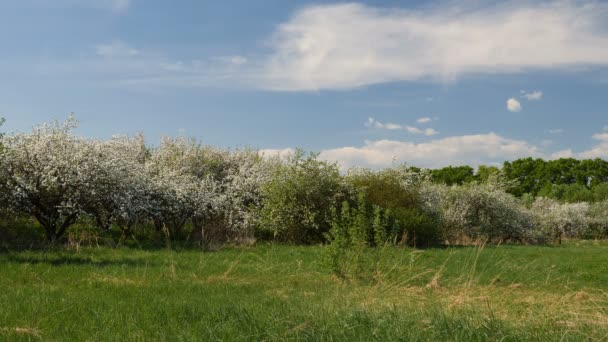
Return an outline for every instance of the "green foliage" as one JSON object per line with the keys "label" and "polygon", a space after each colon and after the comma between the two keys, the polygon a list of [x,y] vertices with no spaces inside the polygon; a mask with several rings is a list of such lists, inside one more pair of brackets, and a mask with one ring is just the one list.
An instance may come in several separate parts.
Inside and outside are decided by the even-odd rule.
{"label": "green foliage", "polygon": [[369,257],[378,254],[370,249],[374,247],[384,247],[391,240],[395,241],[394,230],[388,212],[379,207],[370,205],[364,192],[359,192],[357,204],[354,208],[347,201],[343,202],[340,213],[334,210],[332,214],[332,227],[326,236],[329,244],[326,248],[324,256],[325,264],[329,266],[333,273],[344,279],[351,277],[362,278],[373,275],[373,270],[366,268],[370,262]]}
{"label": "green foliage", "polygon": [[[608,161],[600,159],[586,160],[578,160],[570,158],[564,158],[555,160],[547,161],[541,159],[526,158],[516,160],[512,162],[504,162],[503,169],[507,178],[520,182],[518,186],[510,190],[511,193],[519,197],[526,193],[529,193],[535,196],[540,195],[541,191],[546,194],[552,190],[546,188],[555,185],[570,185],[575,184],[589,188],[608,182]],[[573,199],[580,195],[583,198],[587,198],[585,194],[574,189],[576,194],[572,193]]]}
{"label": "green foliage", "polygon": [[588,187],[578,183],[568,184],[553,184],[547,183],[541,189],[538,194],[538,197],[544,197],[553,199],[565,203],[590,202],[600,202],[608,199],[608,183],[599,183],[591,187]]}
{"label": "green foliage", "polygon": [[381,208],[384,219],[391,227],[388,239],[396,242],[407,243],[411,245],[424,246],[437,245],[442,239],[439,218],[427,210],[425,199],[422,193],[422,186],[426,179],[425,174],[418,170],[413,171],[409,168],[403,167],[375,171],[361,169],[355,170],[346,177],[347,182],[360,194],[364,194],[368,206]]}
{"label": "green foliage", "polygon": [[487,182],[490,177],[490,176],[498,174],[501,170],[497,167],[493,166],[480,165],[478,168],[477,173],[476,171],[475,179],[480,182]]}
{"label": "green foliage", "polygon": [[474,180],[474,169],[469,166],[450,166],[440,169],[432,170],[432,181],[436,183],[444,184],[449,185],[461,185],[465,183],[468,183]]}
{"label": "green foliage", "polygon": [[323,161],[318,160],[315,154],[305,155],[303,151],[298,151],[284,163],[277,165],[269,181],[264,184],[261,190],[263,201],[263,206],[259,213],[259,230],[271,232],[275,239],[288,242],[309,244],[323,241],[324,234],[330,230],[332,209],[341,201],[342,193],[341,177],[337,165]]}

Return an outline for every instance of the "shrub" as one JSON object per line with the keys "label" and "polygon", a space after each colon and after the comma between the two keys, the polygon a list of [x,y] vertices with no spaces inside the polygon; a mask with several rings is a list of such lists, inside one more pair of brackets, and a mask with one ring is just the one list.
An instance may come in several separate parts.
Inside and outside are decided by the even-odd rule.
{"label": "shrub", "polygon": [[567,203],[561,204],[554,200],[538,197],[532,207],[537,226],[544,235],[548,238],[561,242],[563,237],[573,238],[582,236],[589,231],[589,222],[588,215],[590,207],[588,203]]}
{"label": "shrub", "polygon": [[301,151],[297,151],[284,162],[275,167],[270,178],[262,187],[263,206],[259,212],[259,228],[261,232],[268,231],[278,240],[299,243],[309,243],[322,242],[331,225],[331,211],[341,202],[342,194],[341,178],[337,165],[318,160],[315,154],[306,155]]}
{"label": "shrub", "polygon": [[518,199],[500,189],[492,188],[487,185],[471,184],[466,186],[443,188],[443,225],[445,229],[447,240],[456,241],[464,237],[475,239],[479,238],[488,239],[492,241],[501,241],[505,240],[522,242],[534,238],[534,223],[532,215],[525,208]]}
{"label": "shrub", "polygon": [[596,239],[608,237],[608,199],[603,201],[594,203],[590,205],[589,212],[589,225],[588,230],[583,237],[588,238],[592,238]]}
{"label": "shrub", "polygon": [[440,243],[442,239],[442,234],[439,224],[439,214],[432,202],[423,191],[424,184],[428,183],[428,174],[424,172],[402,166],[378,171],[374,171],[367,169],[354,169],[349,172],[346,178],[347,182],[355,193],[363,193],[369,205],[380,208],[382,212],[392,224],[391,239],[399,242],[422,246],[432,245]]}
{"label": "shrub", "polygon": [[357,206],[351,207],[348,201],[344,201],[340,211],[332,209],[332,222],[330,231],[325,235],[329,244],[324,251],[324,260],[334,274],[344,279],[353,276],[360,278],[364,276],[365,266],[369,264],[369,257],[375,255],[370,251],[370,247],[382,247],[387,245],[396,238],[394,224],[387,212],[377,206],[370,205],[364,192],[358,194]]}

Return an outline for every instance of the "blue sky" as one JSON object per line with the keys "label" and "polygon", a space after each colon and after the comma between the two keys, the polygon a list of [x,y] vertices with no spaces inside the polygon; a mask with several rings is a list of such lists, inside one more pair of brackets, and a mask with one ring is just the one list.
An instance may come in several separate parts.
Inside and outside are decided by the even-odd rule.
{"label": "blue sky", "polygon": [[72,111],[80,121],[79,134],[99,138],[143,132],[153,144],[163,135],[187,135],[217,146],[265,148],[267,154],[284,152],[296,147],[321,152],[321,157],[348,166],[386,167],[395,161],[430,167],[464,164],[491,164],[526,156],[545,157],[608,158],[608,3],[580,1],[512,2],[449,1],[432,2],[372,1],[351,3],[319,1],[251,1],[17,0],[0,2],[0,115],[8,119],[2,130],[23,131],[36,124],[66,117]]}

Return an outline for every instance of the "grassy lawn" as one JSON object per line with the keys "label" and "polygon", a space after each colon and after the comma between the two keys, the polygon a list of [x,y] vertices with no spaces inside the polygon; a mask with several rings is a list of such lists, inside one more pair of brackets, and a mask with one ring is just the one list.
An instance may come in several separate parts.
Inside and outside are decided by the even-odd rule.
{"label": "grassy lawn", "polygon": [[33,252],[0,252],[0,340],[90,340],[94,341],[157,340],[347,340],[351,341],[388,340],[608,340],[608,244],[600,242],[569,242],[560,247],[505,246],[418,250],[394,248],[384,251],[373,278],[355,279],[346,282],[335,277],[320,264],[323,247],[301,247],[274,245],[261,245],[249,248],[224,249],[216,252],[91,248],[75,251]]}

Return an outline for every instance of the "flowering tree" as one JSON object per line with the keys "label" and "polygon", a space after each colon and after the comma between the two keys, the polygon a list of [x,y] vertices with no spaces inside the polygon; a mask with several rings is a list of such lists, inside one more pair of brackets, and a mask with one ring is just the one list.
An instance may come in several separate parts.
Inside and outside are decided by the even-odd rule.
{"label": "flowering tree", "polygon": [[33,215],[45,230],[47,240],[54,241],[62,236],[68,227],[75,223],[82,211],[82,201],[85,195],[84,191],[88,186],[88,180],[81,171],[89,167],[94,155],[91,145],[88,141],[74,136],[70,133],[77,123],[71,116],[66,122],[40,126],[35,128],[29,133],[23,133],[6,136],[3,140],[4,147],[0,153],[0,162],[4,174],[2,187],[7,191],[9,199],[9,206],[15,210]]}
{"label": "flowering tree", "polygon": [[608,235],[608,200],[602,201],[591,204],[589,211],[589,232],[586,236],[592,238],[606,238]]}
{"label": "flowering tree", "polygon": [[183,236],[182,230],[186,223],[193,215],[195,208],[194,196],[197,190],[196,177],[192,175],[192,169],[189,164],[196,151],[197,147],[194,143],[181,138],[176,139],[164,138],[159,148],[153,151],[146,166],[146,172],[151,184],[151,199],[155,204],[151,215],[158,230],[166,227],[173,236]]}
{"label": "flowering tree", "polygon": [[259,219],[258,214],[264,205],[263,198],[263,186],[268,183],[271,179],[273,172],[281,162],[279,159],[265,159],[255,150],[245,149],[234,151],[227,156],[226,175],[224,182],[222,206],[222,215],[225,219],[231,235],[240,238],[252,236],[254,227],[259,223]]}
{"label": "flowering tree", "polygon": [[82,190],[87,193],[82,203],[85,212],[94,217],[99,227],[108,230],[112,224],[116,224],[127,230],[136,223],[141,221],[150,213],[152,202],[149,195],[149,186],[145,171],[145,164],[147,151],[142,135],[134,138],[126,137],[115,137],[108,141],[91,141],[91,148],[94,158],[81,171],[87,180],[88,187]]}
{"label": "flowering tree", "polygon": [[588,216],[590,208],[589,204],[585,202],[577,203],[566,203],[562,204],[550,199],[540,197],[535,200],[532,206],[532,210],[534,214],[537,226],[548,237],[557,240],[561,243],[562,237],[568,237],[573,238],[582,236],[589,229],[589,218]]}
{"label": "flowering tree", "polygon": [[443,208],[443,224],[446,230],[447,237],[452,240],[464,236],[471,238],[484,237],[494,240],[511,240],[524,241],[533,237],[534,227],[533,217],[522,205],[518,199],[502,190],[484,185],[471,184],[465,186],[444,188],[441,197]]}

